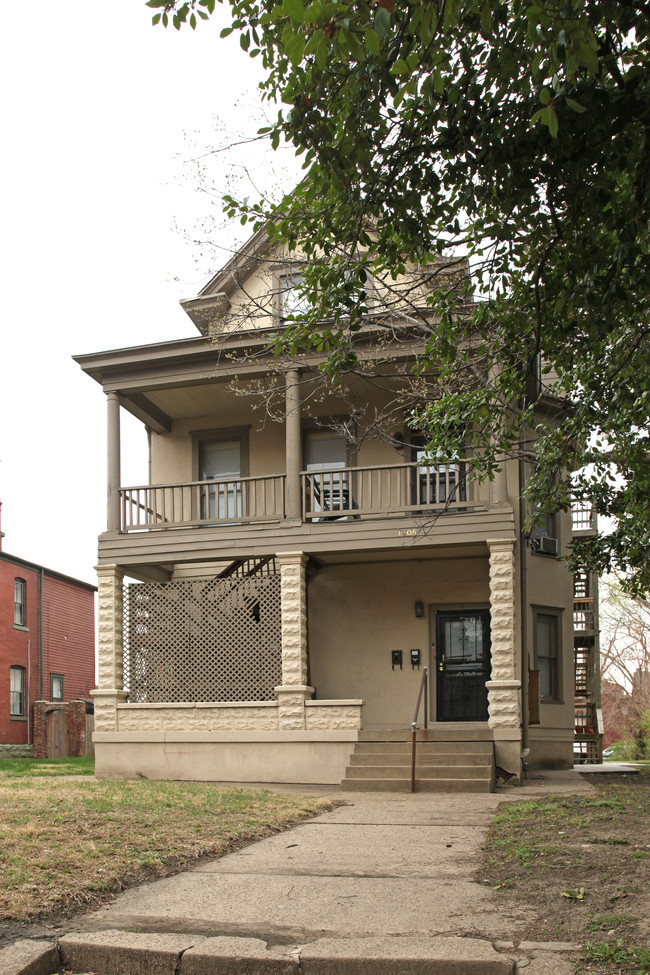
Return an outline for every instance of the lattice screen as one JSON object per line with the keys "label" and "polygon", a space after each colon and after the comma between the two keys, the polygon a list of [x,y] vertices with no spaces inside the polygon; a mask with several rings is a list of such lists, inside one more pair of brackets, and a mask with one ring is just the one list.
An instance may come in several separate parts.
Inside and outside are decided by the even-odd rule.
{"label": "lattice screen", "polygon": [[157,584],[130,584],[125,587],[124,612],[124,686],[131,702],[195,702],[266,701],[275,699],[273,688],[281,683],[281,600],[279,574],[257,575],[248,577],[208,578]]}

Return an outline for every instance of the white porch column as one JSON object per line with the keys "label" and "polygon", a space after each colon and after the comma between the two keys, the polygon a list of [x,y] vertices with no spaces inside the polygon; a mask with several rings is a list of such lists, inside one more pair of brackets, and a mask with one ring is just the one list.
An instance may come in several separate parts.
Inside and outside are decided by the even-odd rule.
{"label": "white porch column", "polygon": [[98,578],[98,688],[91,693],[95,700],[95,731],[118,731],[117,714],[117,704],[123,702],[128,694],[123,689],[123,641],[122,637],[123,617],[123,573],[117,565],[106,565],[96,567]]}
{"label": "white porch column", "polygon": [[300,373],[298,369],[288,369],[285,375],[286,388],[285,393],[286,469],[286,519],[301,519],[301,492],[300,481],[301,459],[301,428]]}
{"label": "white porch column", "polygon": [[280,566],[281,582],[282,649],[282,685],[275,688],[279,704],[279,730],[299,730],[305,728],[305,700],[312,697],[313,688],[307,685],[307,627],[306,604],[306,573],[307,556],[301,552],[290,552],[277,555],[276,559]]}
{"label": "white porch column", "polygon": [[120,402],[118,393],[110,391],[107,395],[107,531],[120,531],[120,497],[119,493],[121,476],[120,471]]}
{"label": "white porch column", "polygon": [[489,725],[494,731],[496,763],[519,777],[521,766],[521,681],[517,679],[515,631],[515,568],[514,539],[487,540],[490,554],[489,571],[491,625],[491,678],[486,684],[488,696]]}

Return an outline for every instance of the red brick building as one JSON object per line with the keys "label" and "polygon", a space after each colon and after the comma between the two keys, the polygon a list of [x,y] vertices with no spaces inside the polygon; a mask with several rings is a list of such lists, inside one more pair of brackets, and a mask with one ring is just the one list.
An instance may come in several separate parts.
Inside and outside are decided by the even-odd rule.
{"label": "red brick building", "polygon": [[95,685],[95,641],[94,606],[96,587],[12,555],[0,551],[0,744],[23,746],[33,743],[33,703],[38,700],[67,701],[78,699],[91,700],[90,691]]}

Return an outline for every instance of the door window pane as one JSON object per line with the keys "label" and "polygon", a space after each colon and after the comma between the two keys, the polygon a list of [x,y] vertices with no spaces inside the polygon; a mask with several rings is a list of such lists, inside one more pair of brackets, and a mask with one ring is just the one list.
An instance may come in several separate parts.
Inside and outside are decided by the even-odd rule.
{"label": "door window pane", "polygon": [[309,483],[312,493],[312,511],[331,511],[342,510],[348,507],[349,492],[348,487],[348,472],[340,469],[347,467],[347,442],[344,438],[332,431],[309,431],[305,436],[305,470],[312,472],[328,472],[326,473],[312,473],[309,479]]}

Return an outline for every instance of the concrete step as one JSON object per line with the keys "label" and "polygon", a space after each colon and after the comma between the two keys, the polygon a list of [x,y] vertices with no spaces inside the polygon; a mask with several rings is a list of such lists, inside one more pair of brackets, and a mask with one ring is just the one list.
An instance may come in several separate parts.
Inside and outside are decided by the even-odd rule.
{"label": "concrete step", "polygon": [[[421,779],[432,779],[441,778],[456,779],[460,778],[473,779],[481,778],[490,779],[491,770],[490,766],[433,766],[421,764],[416,764],[416,776]],[[411,768],[410,764],[387,764],[348,766],[346,770],[346,779],[380,778],[399,778],[406,775],[410,776]]]}
{"label": "concrete step", "polygon": [[[494,750],[494,744],[490,741],[427,741],[417,738],[416,748],[418,755],[486,755],[491,757]],[[374,752],[384,752],[411,753],[412,742],[410,737],[408,741],[357,741],[356,751],[369,753]]]}
{"label": "concrete step", "polygon": [[[425,755],[418,752],[416,756],[416,766],[445,766],[449,767],[460,766],[474,766],[488,768],[493,764],[489,757],[469,754],[459,755]],[[375,765],[411,765],[411,755],[388,752],[374,752],[370,754],[354,752],[350,759],[351,766]]]}
{"label": "concrete step", "polygon": [[[416,751],[416,767],[417,791],[492,791],[495,783],[493,741],[432,741],[419,739]],[[403,737],[396,740],[358,741],[351,757],[342,786],[345,790],[410,791],[412,741]]]}
{"label": "concrete step", "polygon": [[[493,733],[485,723],[477,723],[473,726],[464,723],[460,724],[448,722],[431,724],[428,729],[418,728],[416,733],[418,741],[463,742],[472,741],[493,743]],[[411,727],[397,728],[364,728],[359,733],[359,741],[410,741],[412,736]]]}
{"label": "concrete step", "polygon": [[[436,793],[487,793],[493,791],[493,779],[483,778],[478,779],[458,778],[421,779],[416,776],[415,791],[419,793],[427,792]],[[380,777],[372,779],[354,778],[347,778],[341,781],[341,791],[410,792],[411,787],[410,776],[406,778],[394,778]]]}

